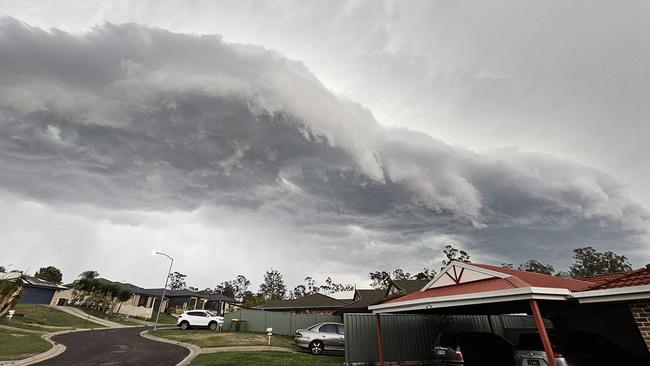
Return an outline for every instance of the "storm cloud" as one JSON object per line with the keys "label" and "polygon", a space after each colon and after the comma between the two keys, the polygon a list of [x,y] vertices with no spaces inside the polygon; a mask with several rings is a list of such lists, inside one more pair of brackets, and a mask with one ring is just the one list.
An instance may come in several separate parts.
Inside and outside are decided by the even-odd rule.
{"label": "storm cloud", "polygon": [[431,264],[440,247],[451,240],[493,261],[512,261],[536,257],[564,265],[570,249],[584,245],[625,250],[643,245],[649,213],[629,198],[621,184],[604,172],[556,157],[507,149],[485,154],[446,144],[422,132],[379,125],[369,110],[328,90],[304,64],[262,47],[225,42],[219,35],[182,34],[135,24],[103,24],[81,34],[35,28],[10,17],[0,20],[0,185],[7,195],[73,214],[82,207],[86,218],[90,211],[119,225],[146,225],[146,216],[174,212],[210,228],[212,217],[234,216],[229,223],[242,230],[277,224],[283,234],[291,232],[287,242],[279,243],[284,234],[270,235],[268,246],[280,248],[292,259],[291,251],[314,250],[323,261],[362,269],[380,265],[413,269]]}

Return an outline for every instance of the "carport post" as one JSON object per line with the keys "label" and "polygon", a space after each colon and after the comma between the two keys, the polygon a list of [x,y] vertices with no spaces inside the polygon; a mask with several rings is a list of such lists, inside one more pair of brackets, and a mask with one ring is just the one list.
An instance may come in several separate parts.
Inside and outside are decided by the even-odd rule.
{"label": "carport post", "polygon": [[546,330],[544,322],[536,300],[532,299],[531,298],[530,303],[535,322],[543,344],[544,349],[548,359],[550,366],[557,366],[557,364],[552,346]]}
{"label": "carport post", "polygon": [[[379,359],[380,366],[384,366],[384,360],[383,347],[381,333],[381,325],[380,314],[375,314],[376,328],[376,334],[378,347]],[[555,366],[557,365],[553,365],[551,366]]]}

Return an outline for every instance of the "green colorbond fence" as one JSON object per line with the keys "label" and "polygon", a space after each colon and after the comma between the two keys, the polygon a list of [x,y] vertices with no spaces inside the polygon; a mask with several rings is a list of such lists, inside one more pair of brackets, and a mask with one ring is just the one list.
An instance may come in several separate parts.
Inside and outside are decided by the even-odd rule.
{"label": "green colorbond fence", "polygon": [[[507,338],[517,337],[522,332],[535,331],[536,327],[532,317],[507,315],[497,316],[467,315],[442,316],[436,315],[401,314],[389,314],[381,316],[382,339],[385,361],[395,362],[414,361],[425,361],[430,359],[430,350],[438,334],[443,331],[473,331],[492,332]],[[345,362],[352,363],[378,362],[378,353],[375,322],[375,317],[371,314],[344,314],[345,330]],[[546,322],[547,327],[552,327],[551,322]],[[513,343],[517,339],[508,339]]]}
{"label": "green colorbond fence", "polygon": [[231,329],[232,319],[239,319],[245,321],[245,330],[253,332],[265,332],[267,328],[273,328],[273,333],[283,335],[293,335],[297,329],[302,329],[321,322],[337,322],[342,323],[341,316],[308,314],[296,314],[246,309],[241,309],[234,312],[224,314],[224,329],[228,330]]}

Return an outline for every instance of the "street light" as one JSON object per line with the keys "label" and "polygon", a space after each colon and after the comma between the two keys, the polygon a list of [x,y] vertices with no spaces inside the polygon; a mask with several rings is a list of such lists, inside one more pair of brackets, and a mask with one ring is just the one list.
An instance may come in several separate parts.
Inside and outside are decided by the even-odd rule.
{"label": "street light", "polygon": [[166,257],[170,260],[170,265],[168,273],[166,277],[166,279],[161,298],[153,330],[156,331],[160,314],[162,305],[166,292],[166,288],[168,284],[169,277],[171,273],[173,263],[174,259],[168,255],[164,253],[156,251],[153,253],[157,255],[162,255]]}

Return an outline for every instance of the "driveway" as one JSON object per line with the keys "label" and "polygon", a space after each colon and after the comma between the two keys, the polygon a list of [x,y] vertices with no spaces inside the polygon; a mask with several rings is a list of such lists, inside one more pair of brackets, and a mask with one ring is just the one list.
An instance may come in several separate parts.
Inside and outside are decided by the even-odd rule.
{"label": "driveway", "polygon": [[138,335],[146,328],[138,327],[136,328],[128,328],[95,330],[65,334],[54,337],[54,341],[64,344],[67,348],[64,353],[54,358],[35,364],[41,366],[75,366],[86,365],[90,366],[145,365],[174,366],[189,354],[189,350],[180,346],[158,342],[144,338]]}

